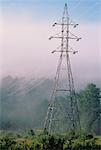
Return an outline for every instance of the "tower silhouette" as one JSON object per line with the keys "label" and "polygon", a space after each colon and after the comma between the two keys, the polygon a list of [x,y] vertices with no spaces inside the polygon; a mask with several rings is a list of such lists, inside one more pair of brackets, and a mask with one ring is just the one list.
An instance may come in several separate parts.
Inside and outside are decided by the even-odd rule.
{"label": "tower silhouette", "polygon": [[62,132],[73,129],[73,130],[80,129],[80,123],[78,107],[75,91],[73,77],[71,67],[69,52],[70,53],[76,54],[78,51],[74,51],[71,46],[70,48],[69,41],[70,40],[74,40],[78,41],[82,38],[80,38],[70,32],[70,26],[73,26],[74,28],[79,25],[71,22],[69,17],[67,4],[66,2],[64,9],[62,19],[62,21],[57,23],[56,21],[53,25],[53,27],[58,26],[62,27],[61,28],[61,32],[55,35],[56,36],[52,36],[48,39],[50,40],[54,38],[62,40],[61,41],[60,47],[59,45],[56,50],[52,51],[52,53],[59,52],[60,52],[60,55],[57,69],[55,79],[55,81],[52,94],[49,103],[46,118],[45,117],[44,129],[49,133],[51,134],[57,132]]}

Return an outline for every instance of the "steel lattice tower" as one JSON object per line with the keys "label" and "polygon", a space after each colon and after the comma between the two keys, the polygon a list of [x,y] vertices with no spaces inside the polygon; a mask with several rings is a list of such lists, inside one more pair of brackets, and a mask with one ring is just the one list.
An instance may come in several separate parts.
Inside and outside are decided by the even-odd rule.
{"label": "steel lattice tower", "polygon": [[[53,38],[57,38],[61,40],[61,45],[55,50],[51,53],[60,52],[60,55],[57,69],[56,73],[54,86],[52,94],[50,99],[47,113],[45,121],[44,128],[49,134],[53,133],[57,131],[63,132],[64,128],[63,126],[65,126],[65,131],[67,125],[69,129],[80,129],[80,122],[78,108],[77,102],[74,85],[73,77],[72,73],[71,68],[69,53],[73,53],[74,54],[78,52],[79,51],[74,51],[69,45],[69,40],[73,39],[77,39],[75,40],[78,41],[82,38],[79,38],[70,32],[70,26],[73,26],[74,28],[79,24],[73,24],[75,23],[71,22],[68,14],[68,9],[67,4],[66,2],[64,9],[62,20],[62,22],[58,23],[54,23],[53,26],[59,26],[61,27],[61,31],[60,33],[50,37],[49,39],[51,40]],[[63,98],[63,102],[65,98],[65,102],[64,106],[61,102]],[[63,121],[62,119],[63,117]]]}

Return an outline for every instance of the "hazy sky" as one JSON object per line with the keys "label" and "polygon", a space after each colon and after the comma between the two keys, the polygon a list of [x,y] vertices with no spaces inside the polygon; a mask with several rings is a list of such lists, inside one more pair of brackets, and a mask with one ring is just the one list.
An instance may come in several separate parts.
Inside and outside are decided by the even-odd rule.
{"label": "hazy sky", "polygon": [[[54,33],[60,31],[57,29],[53,29],[51,25],[56,21],[61,19],[65,0],[0,0],[0,58],[0,73],[3,76],[10,74],[22,76],[39,76],[37,77],[45,76],[49,76],[54,75],[56,69],[57,63],[58,54],[51,54],[51,51],[55,49],[58,45],[59,41],[55,40],[49,41],[48,38]],[[84,78],[87,80],[91,79],[96,80],[100,79],[101,73],[101,40],[100,42],[101,36],[101,0],[69,0],[69,13],[71,17],[75,22],[79,23],[79,25],[76,29],[72,29],[72,32],[83,38],[80,42],[72,42],[71,44],[73,48],[80,52],[76,55],[71,56],[72,66],[73,72],[75,75],[75,77],[83,79]]]}

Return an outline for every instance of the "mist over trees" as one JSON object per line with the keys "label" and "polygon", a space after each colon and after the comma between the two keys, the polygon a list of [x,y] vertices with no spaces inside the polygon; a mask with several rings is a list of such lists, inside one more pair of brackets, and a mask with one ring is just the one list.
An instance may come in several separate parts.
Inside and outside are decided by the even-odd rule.
{"label": "mist over trees", "polygon": [[95,86],[97,85],[93,84],[88,84],[88,86],[84,89],[86,90],[81,90],[78,95],[79,104],[80,116],[81,124],[82,128],[86,129],[88,133],[89,132],[99,134],[101,134],[101,111],[100,96],[100,89]]}
{"label": "mist over trees", "polygon": [[[0,105],[1,112],[0,115],[0,128],[6,130],[15,130],[27,128],[37,128],[42,129],[44,124],[44,120],[46,115],[48,105],[48,101],[50,96],[53,84],[53,81],[48,79],[41,78],[41,79],[34,79],[27,80],[24,78],[14,78],[10,76],[3,78],[2,83],[0,87],[0,98],[1,96]],[[100,88],[96,88],[98,87],[96,85],[91,83],[92,84],[88,84],[86,88],[82,90],[81,88],[77,93],[76,93],[78,101],[80,116],[81,123],[81,127],[85,129],[88,133],[99,134],[101,134],[100,128],[101,122],[101,116],[100,111],[101,113],[100,96]],[[62,97],[60,97],[61,103],[64,105],[65,102]]]}
{"label": "mist over trees", "polygon": [[[52,85],[52,83],[50,80],[44,79],[35,79],[27,80],[24,78],[14,78],[10,76],[8,76],[2,80],[2,84],[0,89],[0,93],[1,97],[0,104],[1,113],[0,118],[1,127],[5,129],[10,129],[27,128],[32,128],[40,126],[41,124],[41,121],[44,121],[42,115],[42,114],[47,112],[45,112],[45,107],[47,107],[48,100],[47,102],[46,99],[48,99],[48,98],[50,94],[50,90]],[[40,125],[38,125],[37,121],[38,122],[40,122]],[[44,111],[43,110],[41,109],[44,109]],[[45,106],[44,104],[45,102]],[[39,113],[38,111],[39,109]],[[43,112],[41,112],[42,110]]]}

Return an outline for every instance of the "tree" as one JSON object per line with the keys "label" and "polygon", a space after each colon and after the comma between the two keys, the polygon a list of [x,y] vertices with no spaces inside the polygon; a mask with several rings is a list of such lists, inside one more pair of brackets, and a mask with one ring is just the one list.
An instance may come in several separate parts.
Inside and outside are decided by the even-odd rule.
{"label": "tree", "polygon": [[94,133],[98,135],[99,134],[101,134],[100,127],[101,120],[99,119],[101,119],[100,116],[101,118],[100,113],[100,89],[96,87],[97,86],[93,84],[89,84],[86,88],[85,90],[79,92],[81,93],[78,94],[79,102],[80,116],[81,122],[81,126],[87,130],[87,132]]}

